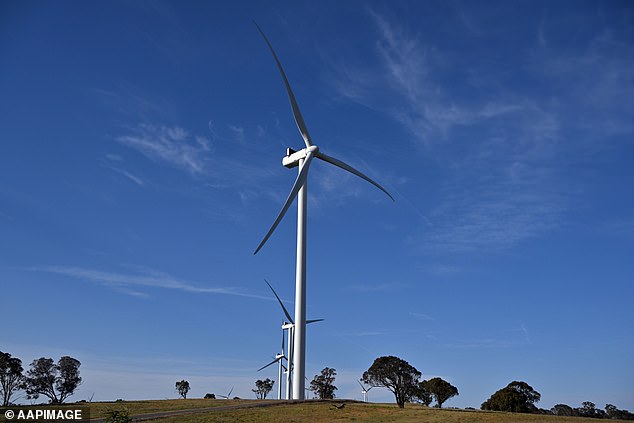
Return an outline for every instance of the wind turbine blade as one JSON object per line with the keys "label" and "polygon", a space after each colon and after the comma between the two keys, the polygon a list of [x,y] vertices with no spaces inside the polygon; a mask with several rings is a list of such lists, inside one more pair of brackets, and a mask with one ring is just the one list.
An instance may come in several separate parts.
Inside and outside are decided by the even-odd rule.
{"label": "wind turbine blade", "polygon": [[307,325],[308,324],[317,322],[324,321],[324,319],[309,319],[311,320],[306,320]]}
{"label": "wind turbine blade", "polygon": [[255,251],[254,256],[260,250],[269,238],[280,222],[297,195],[298,192],[304,184],[306,180],[309,166],[314,156],[314,152],[309,151],[306,155],[300,171],[285,203],[282,209],[271,227]]}
{"label": "wind turbine blade", "polygon": [[[279,357],[278,359],[276,359],[266,365],[262,367],[257,370],[258,372],[274,364],[279,361]],[[231,393],[230,391],[229,396]]]}
{"label": "wind turbine blade", "polygon": [[232,387],[227,396],[228,397],[230,397],[231,394],[234,388],[235,387]]}
{"label": "wind turbine blade", "polygon": [[370,390],[375,386],[371,386],[365,390],[367,391],[365,392],[369,392],[369,390]]}
{"label": "wind turbine blade", "polygon": [[[282,308],[285,315],[289,322],[293,324],[294,323],[292,318],[291,318],[290,314],[279,297],[276,292],[266,279],[265,280],[265,281],[274,294]],[[282,334],[282,347],[283,349],[284,341],[284,337]]]}
{"label": "wind turbine blade", "polygon": [[365,387],[360,383],[362,382],[357,381],[360,386],[361,386],[364,391],[367,391]]}
{"label": "wind turbine blade", "polygon": [[392,199],[392,201],[395,201],[391,194],[380,185],[364,174],[344,162],[327,155],[319,151],[317,153],[317,157],[323,160],[341,168],[369,182],[378,188],[382,191]]}
{"label": "wind turbine blade", "polygon": [[310,136],[298,106],[296,100],[281,64],[270,42],[258,24],[254,21],[255,25],[267,44],[276,62],[284,82],[291,105],[295,121],[305,143],[307,148],[312,145]]}

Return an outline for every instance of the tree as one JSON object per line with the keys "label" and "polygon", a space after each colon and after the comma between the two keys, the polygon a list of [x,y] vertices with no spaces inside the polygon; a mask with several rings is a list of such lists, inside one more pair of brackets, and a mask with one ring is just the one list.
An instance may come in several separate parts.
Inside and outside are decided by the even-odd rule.
{"label": "tree", "polygon": [[384,387],[391,391],[395,396],[396,402],[400,408],[404,408],[405,402],[415,398],[419,388],[419,380],[421,373],[407,362],[397,357],[391,356],[384,356],[376,359],[371,366],[363,375],[361,379],[364,383],[379,387]]}
{"label": "tree", "polygon": [[23,371],[22,362],[19,358],[10,356],[11,354],[0,351],[0,390],[2,394],[2,406],[6,407],[10,405],[13,394],[22,388],[23,380]]}
{"label": "tree", "polygon": [[538,411],[534,404],[540,400],[541,395],[525,382],[514,381],[504,388],[497,391],[486,401],[481,406],[481,410],[505,411],[510,412],[529,413]]}
{"label": "tree", "polygon": [[258,380],[255,382],[256,388],[251,390],[256,394],[257,399],[266,399],[266,397],[273,387],[275,382],[268,378],[264,380]]}
{"label": "tree", "polygon": [[336,373],[336,369],[325,367],[321,372],[321,374],[317,375],[313,379],[310,384],[310,388],[315,394],[319,399],[334,399],[337,388],[334,384]]}
{"label": "tree", "polygon": [[575,414],[573,408],[565,404],[556,404],[551,410],[554,415],[561,416],[574,416]]}
{"label": "tree", "polygon": [[431,403],[433,401],[433,397],[431,393],[427,390],[426,385],[424,380],[418,384],[415,394],[413,395],[413,399],[420,402],[428,407]]}
{"label": "tree", "polygon": [[190,385],[188,381],[186,380],[176,381],[175,386],[176,390],[183,399],[186,399],[187,395],[190,390]]}
{"label": "tree", "polygon": [[77,387],[81,384],[82,379],[79,375],[79,368],[81,364],[78,360],[68,356],[65,356],[60,358],[57,364],[50,358],[41,358],[33,361],[25,379],[25,387],[28,399],[36,399],[41,395],[47,396],[52,404],[60,404],[64,402],[66,398],[72,395]]}
{"label": "tree", "polygon": [[425,388],[433,397],[436,401],[436,407],[441,408],[443,403],[450,398],[454,396],[459,395],[457,388],[452,385],[448,382],[440,378],[437,377],[426,381],[421,382]]}
{"label": "tree", "polygon": [[595,404],[589,401],[586,401],[582,403],[582,407],[577,409],[578,412],[580,416],[587,417],[594,417],[596,413],[596,408]]}
{"label": "tree", "polygon": [[620,410],[615,406],[611,404],[606,404],[605,408],[606,416],[611,419],[634,420],[634,415],[627,410]]}

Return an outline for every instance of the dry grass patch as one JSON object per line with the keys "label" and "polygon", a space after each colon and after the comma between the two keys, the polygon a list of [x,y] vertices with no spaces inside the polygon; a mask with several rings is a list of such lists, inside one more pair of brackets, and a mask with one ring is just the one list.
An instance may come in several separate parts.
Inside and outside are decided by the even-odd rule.
{"label": "dry grass patch", "polygon": [[224,400],[202,399],[169,399],[167,400],[139,400],[111,402],[103,402],[83,403],[77,405],[85,405],[90,407],[91,418],[103,418],[108,410],[128,409],[130,415],[134,415],[154,413],[170,411],[196,409],[231,405],[250,404],[258,402],[254,400]]}
{"label": "dry grass patch", "polygon": [[282,404],[275,406],[244,409],[220,410],[192,415],[163,418],[155,421],[163,423],[192,423],[223,422],[260,423],[295,422],[324,423],[328,422],[411,423],[534,423],[589,423],[589,419],[525,414],[427,408],[419,405],[408,405],[403,410],[392,404],[346,403],[345,408],[337,409],[332,405],[338,401],[328,402],[312,401],[297,404]]}

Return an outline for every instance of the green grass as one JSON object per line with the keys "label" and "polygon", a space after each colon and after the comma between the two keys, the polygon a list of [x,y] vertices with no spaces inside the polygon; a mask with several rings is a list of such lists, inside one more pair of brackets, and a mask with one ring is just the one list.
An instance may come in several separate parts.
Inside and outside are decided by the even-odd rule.
{"label": "green grass", "polygon": [[[307,422],[311,423],[340,422],[360,422],[379,423],[384,422],[407,423],[507,423],[590,423],[595,420],[585,418],[492,412],[427,408],[419,405],[407,404],[404,409],[400,409],[394,404],[380,404],[348,402],[343,409],[337,409],[332,405],[339,402],[308,401],[303,403],[281,404],[275,406],[241,409],[209,411],[193,414],[161,418],[152,421],[164,423],[242,422],[246,423],[275,422]],[[137,401],[126,403],[110,403],[110,406],[130,405],[131,414],[194,408],[256,404],[263,401],[245,400],[222,401],[218,400],[167,400],[165,401]],[[275,400],[266,400],[266,404],[277,404]],[[100,407],[105,403],[98,403]]]}

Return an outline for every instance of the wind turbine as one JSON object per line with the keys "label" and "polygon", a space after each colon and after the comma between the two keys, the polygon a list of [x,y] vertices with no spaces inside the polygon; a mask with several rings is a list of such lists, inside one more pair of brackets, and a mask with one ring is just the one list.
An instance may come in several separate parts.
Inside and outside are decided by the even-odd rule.
{"label": "wind turbine", "polygon": [[282,219],[293,201],[298,198],[297,247],[295,310],[295,335],[293,345],[293,379],[295,383],[293,387],[293,399],[301,400],[305,398],[304,388],[305,384],[306,332],[306,229],[307,179],[310,164],[315,157],[347,171],[369,182],[384,192],[394,201],[393,197],[380,185],[359,171],[347,164],[320,151],[318,146],[314,145],[310,136],[283,68],[270,42],[259,26],[254,22],[273,56],[282,77],[291,105],[294,118],[306,147],[298,151],[288,148],[286,155],[282,160],[282,164],[288,168],[298,167],[298,175],[283,207],[269,230],[255,250],[254,255],[263,247]]}
{"label": "wind turbine", "polygon": [[277,354],[274,358],[274,360],[259,369],[258,368],[258,372],[272,365],[277,362],[279,370],[278,371],[278,400],[282,400],[282,369],[286,370],[288,373],[288,369],[284,366],[282,361],[285,359],[288,361],[287,357],[285,356],[284,345],[284,330],[282,330],[282,342],[281,353]]}
{"label": "wind turbine", "polygon": [[[291,399],[292,378],[291,375],[292,363],[293,359],[291,347],[293,343],[295,325],[289,312],[276,292],[269,282],[265,279],[264,279],[278,301],[287,320],[288,321],[282,323],[282,331],[287,330],[288,332],[289,358],[286,358],[288,363],[286,387],[286,399]],[[309,324],[325,320],[323,319],[310,319],[306,320],[306,324]],[[282,340],[282,350],[283,348],[283,338]]]}
{"label": "wind turbine", "polygon": [[225,397],[225,395],[217,395],[220,397],[228,400],[231,399],[230,396],[234,388],[233,386]]}
{"label": "wind turbine", "polygon": [[368,387],[370,388],[365,388],[365,386],[360,383],[362,382],[357,381],[361,387],[362,389],[363,398],[363,402],[367,402],[367,395],[369,391],[370,390],[374,387],[372,386]]}

